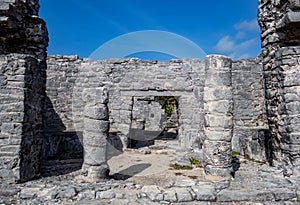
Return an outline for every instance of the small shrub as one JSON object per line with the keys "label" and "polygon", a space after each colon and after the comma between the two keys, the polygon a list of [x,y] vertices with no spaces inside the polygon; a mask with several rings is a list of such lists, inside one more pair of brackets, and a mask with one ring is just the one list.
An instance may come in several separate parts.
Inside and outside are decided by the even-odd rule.
{"label": "small shrub", "polygon": [[164,151],[164,152],[159,153],[163,155],[168,155],[168,152]]}
{"label": "small shrub", "polygon": [[249,161],[261,164],[265,163],[264,162],[257,160],[256,160],[252,158],[248,155],[245,155],[245,159]]}
{"label": "small shrub", "polygon": [[176,163],[174,164],[170,164],[170,168],[171,167],[177,170],[191,170],[194,169],[190,166],[184,165],[180,165]]}
{"label": "small shrub", "polygon": [[189,159],[191,164],[194,165],[201,165],[201,163],[198,159],[194,158],[191,158]]}
{"label": "small shrub", "polygon": [[240,155],[240,152],[238,152],[234,150],[232,150],[232,157],[236,157]]}

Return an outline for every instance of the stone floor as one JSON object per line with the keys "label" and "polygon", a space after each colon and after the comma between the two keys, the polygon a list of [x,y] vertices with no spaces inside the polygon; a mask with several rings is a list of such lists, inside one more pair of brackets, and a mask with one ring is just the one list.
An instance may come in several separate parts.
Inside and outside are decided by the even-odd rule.
{"label": "stone floor", "polygon": [[300,177],[295,176],[287,178],[280,171],[266,165],[239,157],[237,165],[238,170],[235,174],[235,178],[229,182],[214,178],[205,178],[202,167],[198,165],[194,165],[192,170],[175,169],[169,165],[187,157],[186,153],[167,146],[155,146],[151,148],[147,148],[139,150],[128,150],[121,154],[110,159],[111,178],[98,183],[88,183],[83,181],[78,177],[81,171],[76,171],[68,174],[42,178],[21,184],[0,183],[0,204],[76,204],[81,205],[106,204],[117,205],[128,204],[132,205],[139,204],[201,204],[205,205],[224,204],[254,204],[258,205],[263,204],[269,205],[278,204],[300,204]]}

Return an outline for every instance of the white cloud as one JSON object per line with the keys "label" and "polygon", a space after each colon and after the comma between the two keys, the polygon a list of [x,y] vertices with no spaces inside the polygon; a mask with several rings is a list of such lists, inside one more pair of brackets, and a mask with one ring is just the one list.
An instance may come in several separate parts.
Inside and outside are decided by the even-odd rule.
{"label": "white cloud", "polygon": [[234,40],[232,40],[230,36],[224,36],[224,37],[220,39],[216,46],[216,50],[219,52],[232,52],[236,46]]}
{"label": "white cloud", "polygon": [[246,37],[246,32],[243,31],[239,31],[235,36],[235,38],[240,39],[242,39]]}
{"label": "white cloud", "polygon": [[251,47],[252,46],[256,45],[257,41],[257,39],[255,38],[248,40],[242,42],[238,44],[236,49],[239,51],[247,49]]}
{"label": "white cloud", "polygon": [[235,39],[229,36],[224,36],[224,37],[220,39],[215,48],[218,52],[228,55],[232,58],[234,59],[247,58],[251,55],[247,53],[247,51],[248,49],[257,44],[257,39],[255,38],[239,42]]}
{"label": "white cloud", "polygon": [[259,39],[253,35],[254,32],[258,32],[259,30],[258,24],[256,19],[248,21],[246,20],[239,23],[233,26],[235,27],[236,33],[232,35],[227,35],[222,37],[218,42],[215,47],[215,50],[221,54],[229,56],[234,59],[249,58],[251,55],[251,50],[257,46],[259,45]]}
{"label": "white cloud", "polygon": [[224,36],[224,37],[220,39],[216,46],[216,50],[219,52],[223,52],[225,53],[227,52],[231,52],[235,51],[235,52],[244,50],[252,46],[256,45],[257,41],[257,39],[255,38],[238,43],[237,43],[235,39],[234,39],[229,36]]}
{"label": "white cloud", "polygon": [[258,24],[257,19],[255,19],[248,21],[246,20],[236,24],[235,27],[236,30],[253,31],[255,31],[259,30],[259,28]]}

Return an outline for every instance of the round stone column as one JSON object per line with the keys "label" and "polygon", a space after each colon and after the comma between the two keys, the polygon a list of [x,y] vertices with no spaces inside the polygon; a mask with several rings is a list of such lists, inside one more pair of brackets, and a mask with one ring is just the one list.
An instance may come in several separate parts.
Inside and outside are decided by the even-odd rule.
{"label": "round stone column", "polygon": [[232,153],[231,142],[233,134],[233,104],[232,81],[232,75],[231,71],[232,65],[232,61],[229,57],[214,55],[207,56],[205,61],[206,67],[206,72],[204,94],[205,125],[205,139],[203,147],[204,157],[204,170],[206,174],[230,179],[232,170]]}
{"label": "round stone column", "polygon": [[84,114],[83,146],[84,150],[84,160],[82,169],[85,176],[87,180],[92,181],[98,181],[103,179],[107,177],[109,173],[109,168],[107,162],[107,140],[109,129],[109,114],[107,105],[108,101],[108,91],[104,88],[93,88],[89,89],[83,89],[83,100],[85,101]]}

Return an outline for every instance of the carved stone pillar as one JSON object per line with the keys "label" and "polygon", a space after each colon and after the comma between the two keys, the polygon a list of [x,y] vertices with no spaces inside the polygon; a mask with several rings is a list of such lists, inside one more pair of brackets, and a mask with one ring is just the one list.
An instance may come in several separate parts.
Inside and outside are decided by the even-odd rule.
{"label": "carved stone pillar", "polygon": [[230,179],[232,170],[232,156],[231,141],[233,133],[233,104],[231,72],[232,63],[232,59],[222,56],[211,55],[206,57],[206,75],[204,93],[205,124],[205,134],[206,138],[203,145],[204,157],[204,170],[206,174]]}
{"label": "carved stone pillar", "polygon": [[98,181],[102,179],[107,177],[109,172],[109,168],[107,162],[107,140],[109,128],[109,116],[107,104],[108,102],[108,91],[104,88],[92,88],[90,89],[84,89],[83,94],[83,99],[86,103],[84,110],[84,123],[83,138],[84,156],[83,171],[87,180],[92,181]]}

